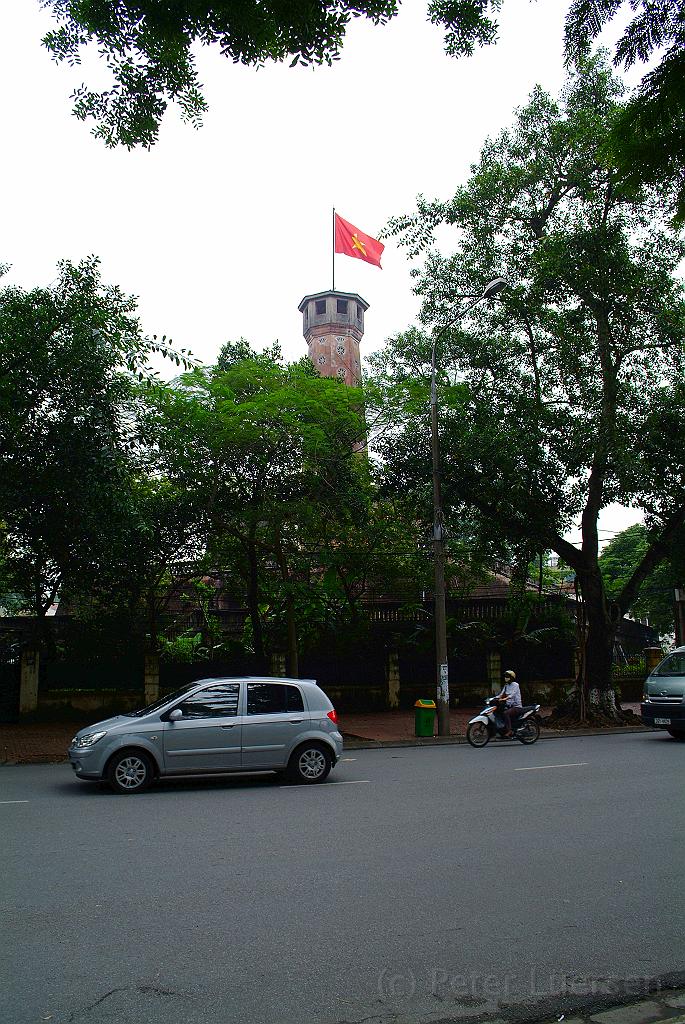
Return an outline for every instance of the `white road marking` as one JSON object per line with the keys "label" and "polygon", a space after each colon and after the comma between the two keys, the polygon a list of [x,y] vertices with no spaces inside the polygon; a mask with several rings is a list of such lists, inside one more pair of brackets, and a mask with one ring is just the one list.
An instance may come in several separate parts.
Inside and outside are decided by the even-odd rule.
{"label": "white road marking", "polygon": [[285,785],[278,788],[292,789],[295,788],[305,788],[312,789],[316,788],[323,790],[332,786],[352,785],[357,784],[370,783],[372,780],[349,780],[351,781],[335,782],[322,785],[303,784]]}
{"label": "white road marking", "polygon": [[589,765],[589,762],[581,762],[579,763],[573,763],[553,765],[548,765],[529,767],[519,768],[513,769],[516,771],[520,771],[541,770],[551,768],[559,768],[581,766]]}
{"label": "white road marking", "polygon": [[355,758],[340,758],[341,762],[352,762],[358,760]]}
{"label": "white road marking", "polygon": [[30,801],[28,800],[6,800],[4,801],[0,801],[0,804],[12,804],[27,803]]}

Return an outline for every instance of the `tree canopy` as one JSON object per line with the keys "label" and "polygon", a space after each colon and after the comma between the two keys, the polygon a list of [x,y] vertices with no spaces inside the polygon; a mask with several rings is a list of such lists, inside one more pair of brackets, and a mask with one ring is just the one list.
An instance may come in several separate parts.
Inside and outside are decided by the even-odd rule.
{"label": "tree canopy", "polygon": [[148,360],[154,352],[172,353],[167,343],[144,337],[136,314],[136,299],[102,282],[97,259],[88,259],[76,265],[64,260],[55,285],[26,291],[16,286],[0,289],[0,526],[6,542],[6,571],[36,617],[44,615],[57,594],[66,588],[92,585],[97,565],[108,557],[107,542],[111,525],[118,519],[117,504],[127,469],[132,420],[132,387],[137,378],[155,379]]}
{"label": "tree canopy", "polygon": [[[94,90],[83,84],[72,95],[76,117],[94,122],[93,133],[109,146],[151,146],[157,141],[161,120],[169,102],[177,103],[184,120],[199,128],[207,105],[197,73],[193,51],[194,44],[218,46],[222,55],[237,63],[258,67],[269,61],[290,61],[291,65],[329,64],[340,58],[347,27],[353,18],[363,17],[381,26],[399,14],[399,0],[289,0],[285,3],[182,2],[164,6],[153,0],[40,0],[53,14],[58,26],[42,40],[56,61],[79,65],[84,48],[93,43],[108,66],[113,81],[110,89]],[[615,46],[614,63],[618,68],[649,61],[660,52],[660,61],[644,76],[640,89],[607,126],[601,157],[619,171],[623,181],[634,189],[670,180],[676,192],[671,205],[680,221],[685,215],[685,0],[631,0],[632,16]],[[444,30],[446,54],[456,57],[470,55],[476,47],[496,43],[501,0],[428,0],[427,19]],[[624,7],[620,0],[571,0],[566,18],[565,49],[569,67],[586,58],[594,40]]]}
{"label": "tree canopy", "polygon": [[[177,102],[183,119],[198,127],[207,108],[192,53],[194,44],[217,45],[222,55],[237,63],[258,67],[269,61],[290,61],[291,66],[329,64],[340,58],[346,30],[352,18],[366,17],[375,25],[384,25],[399,12],[400,0],[293,0],[271,3],[196,0],[163,5],[154,0],[41,0],[42,5],[51,10],[58,25],[42,40],[56,61],[79,65],[84,48],[94,43],[112,73],[112,88],[98,91],[82,84],[72,96],[76,117],[94,122],[94,134],[109,146],[151,146],[157,140],[161,119],[169,102]],[[471,54],[475,46],[495,42],[498,27],[492,16],[501,6],[501,0],[430,0],[427,10],[430,21],[445,28],[445,50],[452,55]]]}
{"label": "tree canopy", "polygon": [[59,25],[43,41],[56,60],[79,64],[82,48],[94,42],[110,69],[114,81],[110,90],[96,91],[82,85],[74,95],[76,117],[95,120],[94,134],[108,145],[149,146],[157,140],[160,121],[169,101],[177,101],[183,118],[198,127],[207,107],[198,78],[192,48],[195,43],[218,46],[222,54],[234,62],[258,67],[266,62],[291,59],[292,64],[323,64],[337,60],[350,18],[364,16],[378,24],[386,21],[397,11],[397,0],[288,0],[284,3],[233,2],[229,0],[164,4],[151,0],[42,0],[43,6],[51,9]]}
{"label": "tree canopy", "polygon": [[[619,172],[624,185],[638,191],[644,181],[654,186],[669,182],[674,186],[675,196],[672,207],[680,224],[685,220],[685,0],[631,0],[630,6],[634,15],[627,24],[615,47],[614,64],[627,69],[639,62],[650,62],[658,55],[658,61],[645,75],[637,92],[619,112],[610,127],[602,154]],[[577,61],[586,55],[592,42],[624,6],[616,0],[572,0],[566,23],[566,52],[568,61]]]}
{"label": "tree canopy", "polygon": [[[676,588],[681,588],[685,579],[685,540],[682,529],[675,538],[668,555],[651,573],[646,579],[630,609],[631,614],[638,618],[647,617],[650,623],[662,635],[672,634],[674,629],[674,592]],[[598,561],[609,596],[619,595],[650,547],[650,535],[643,524],[636,524],[618,533],[604,548]]]}
{"label": "tree canopy", "polygon": [[[267,651],[265,627],[282,628],[292,674],[297,674],[297,648],[306,626],[303,619],[315,617],[311,595],[332,579],[319,572],[322,549],[335,538],[341,539],[340,526],[356,513],[363,523],[368,499],[361,459],[354,453],[364,434],[360,394],[337,381],[320,377],[299,364],[283,365],[276,350],[257,354],[242,340],[224,347],[215,366],[196,370],[177,381],[172,388],[152,394],[143,430],[159,473],[193,497],[209,561],[227,572],[237,593],[245,595],[250,617],[253,649],[262,661]],[[308,615],[299,615],[309,601]]]}
{"label": "tree canopy", "polygon": [[[682,406],[684,303],[676,272],[685,250],[665,220],[660,190],[645,189],[637,196],[623,189],[615,173],[598,158],[607,129],[621,108],[621,88],[598,58],[579,64],[558,102],[538,88],[508,130],[486,144],[467,184],[445,203],[420,200],[416,213],[393,219],[388,228],[414,255],[427,251],[424,267],[415,270],[417,292],[423,297],[422,319],[437,333],[442,388],[445,495],[453,504],[453,517],[462,506],[473,508],[517,544],[556,551],[578,576],[588,611],[588,672],[594,688],[609,688],[612,638],[617,624],[685,518]],[[601,509],[614,500],[644,508],[653,542],[620,594],[608,602],[599,570],[597,520]],[[378,376],[394,391],[428,370],[431,336],[392,339],[374,361]],[[387,433],[382,451],[390,471],[411,481],[418,473],[410,414]],[[460,295],[476,295],[498,274],[510,283],[498,299],[459,319]],[[445,256],[431,246],[437,226],[452,226],[455,252]],[[582,546],[571,545],[563,535],[580,519]]]}

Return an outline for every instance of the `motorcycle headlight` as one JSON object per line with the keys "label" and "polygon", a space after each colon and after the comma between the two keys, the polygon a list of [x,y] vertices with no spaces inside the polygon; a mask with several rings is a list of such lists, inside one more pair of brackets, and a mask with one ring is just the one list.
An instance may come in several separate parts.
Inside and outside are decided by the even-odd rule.
{"label": "motorcycle headlight", "polygon": [[106,731],[99,731],[88,734],[85,734],[79,737],[74,737],[72,744],[74,747],[83,748],[87,748],[92,746],[100,740],[106,735]]}

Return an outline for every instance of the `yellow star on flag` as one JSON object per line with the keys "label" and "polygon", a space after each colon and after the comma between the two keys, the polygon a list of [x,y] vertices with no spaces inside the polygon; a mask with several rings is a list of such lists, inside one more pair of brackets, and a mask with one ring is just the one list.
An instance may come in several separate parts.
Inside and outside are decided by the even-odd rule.
{"label": "yellow star on flag", "polygon": [[359,238],[355,232],[352,236],[352,245],[353,249],[357,249],[363,256],[367,256],[365,245]]}

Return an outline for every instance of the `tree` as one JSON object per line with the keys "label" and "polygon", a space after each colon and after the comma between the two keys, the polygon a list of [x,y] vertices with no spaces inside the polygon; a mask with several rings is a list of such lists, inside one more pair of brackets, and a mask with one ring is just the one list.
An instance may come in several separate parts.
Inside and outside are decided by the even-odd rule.
{"label": "tree", "polygon": [[135,299],[102,282],[96,258],[77,264],[61,262],[56,285],[27,291],[15,286],[0,290],[0,520],[4,536],[5,570],[25,608],[40,620],[60,592],[88,590],[94,584],[98,569],[108,560],[113,530],[120,517],[119,500],[131,467],[133,382],[140,378],[155,380],[148,361],[151,353],[161,351],[180,363],[182,358],[163,341],[145,338],[135,315]]}
{"label": "tree", "polygon": [[298,603],[316,585],[317,575],[311,571],[311,551],[316,545],[317,527],[344,501],[350,502],[364,487],[361,462],[352,449],[364,434],[358,393],[337,381],[319,377],[297,365],[285,366],[273,359],[232,349],[223,351],[216,368],[201,368],[181,378],[171,390],[155,394],[146,427],[149,438],[159,452],[158,470],[177,486],[196,496],[203,511],[202,524],[209,559],[216,567],[227,566],[244,585],[255,655],[264,663],[267,657],[265,625],[268,609],[275,609],[284,629],[289,673],[297,675],[299,638]]}
{"label": "tree", "polygon": [[[660,190],[647,188],[638,196],[626,193],[598,156],[608,127],[620,109],[620,87],[597,57],[572,74],[559,103],[537,88],[510,130],[486,144],[468,183],[448,203],[420,201],[417,213],[392,220],[388,229],[416,255],[428,248],[439,224],[457,227],[457,249],[452,257],[430,250],[423,268],[415,270],[425,322],[439,325],[439,362],[452,386],[443,385],[441,398],[445,491],[455,511],[463,504],[475,508],[511,541],[533,552],[552,549],[576,572],[588,612],[585,688],[595,708],[615,716],[611,678],[612,648],[617,625],[685,520],[682,402],[683,336],[685,313],[681,287],[674,276],[685,249],[664,220]],[[597,521],[601,509],[614,500],[644,508],[651,544],[620,593],[609,599],[600,572]],[[411,347],[392,339],[380,360],[385,377],[397,385],[412,373],[428,374],[429,337],[413,338]],[[485,282],[500,273],[510,284],[499,301],[477,307],[456,327],[459,295],[480,294]],[[412,449],[401,419],[387,456]],[[563,533],[580,518],[582,546],[567,542]]]}
{"label": "tree", "polygon": [[[378,26],[386,23],[399,12],[399,0],[327,0],[323,3],[295,0],[283,5],[220,2],[181,2],[166,6],[150,0],[40,0],[51,11],[59,25],[42,40],[56,61],[80,64],[82,50],[93,42],[107,63],[114,81],[110,90],[96,91],[83,85],[73,93],[74,112],[79,119],[94,121],[94,134],[109,146],[152,146],[157,140],[161,119],[169,102],[177,102],[183,118],[198,128],[207,106],[196,72],[192,50],[193,44],[216,45],[234,62],[258,67],[269,61],[292,59],[291,65],[328,64],[339,59],[347,27],[352,17],[366,17]],[[685,0],[630,0],[634,14],[615,48],[615,65],[628,68],[637,61],[646,62],[656,50],[666,48],[661,60],[644,78],[640,89],[609,129],[603,155],[635,190],[645,181],[655,185],[668,178],[678,186],[677,219],[685,219],[685,73]],[[427,6],[428,19],[445,30],[445,52],[451,56],[471,55],[475,47],[496,43],[498,27],[495,17],[503,0],[430,0]],[[623,7],[621,0],[572,0],[566,19],[566,59],[570,65],[586,57],[592,42]]]}
{"label": "tree", "polygon": [[81,49],[93,42],[106,60],[115,82],[111,89],[98,92],[82,86],[74,94],[76,117],[95,120],[94,134],[108,145],[151,146],[157,139],[160,121],[169,100],[178,102],[183,119],[198,127],[207,108],[197,76],[192,50],[193,44],[218,45],[222,54],[235,62],[259,67],[267,61],[282,61],[292,57],[292,64],[328,64],[337,59],[350,18],[364,16],[381,25],[397,11],[397,0],[290,0],[286,4],[237,3],[226,0],[164,4],[149,0],[42,0],[43,6],[51,9],[59,25],[43,39],[55,60],[80,63]]}
{"label": "tree", "polygon": [[[672,634],[674,627],[674,590],[682,586],[685,576],[685,547],[681,531],[675,538],[668,555],[645,580],[630,611],[636,617],[648,617],[650,624],[663,635]],[[643,524],[636,524],[619,533],[606,545],[599,559],[599,565],[609,597],[620,593],[647,552],[650,542],[649,535]]]}
{"label": "tree", "polygon": [[[83,85],[74,92],[74,112],[79,119],[95,121],[94,134],[109,146],[150,146],[157,141],[160,122],[170,100],[178,103],[183,119],[198,128],[207,107],[197,75],[192,49],[195,44],[214,45],[235,63],[259,67],[270,61],[280,62],[292,58],[290,66],[330,64],[339,59],[349,20],[362,16],[381,26],[397,14],[400,0],[293,0],[276,4],[222,0],[161,4],[154,0],[41,0],[43,6],[50,9],[59,25],[42,40],[56,61],[80,64],[82,49],[93,42],[105,59],[114,81],[110,90],[94,91]],[[445,27],[447,52],[453,55],[470,54],[475,46],[494,42],[498,26],[489,15],[498,10],[502,0],[432,0],[428,5],[429,20]]]}
{"label": "tree", "polygon": [[[617,114],[609,130],[603,154],[619,173],[623,184],[638,192],[643,183],[658,185],[666,181],[673,182],[677,190],[674,206],[677,221],[682,224],[685,219],[685,0],[633,0],[631,6],[635,14],[616,44],[614,64],[628,69],[637,62],[649,62],[657,51],[662,51],[661,59],[644,77],[635,95]],[[623,5],[615,0],[573,0],[566,21],[566,60],[577,61],[586,55],[591,44]]]}

